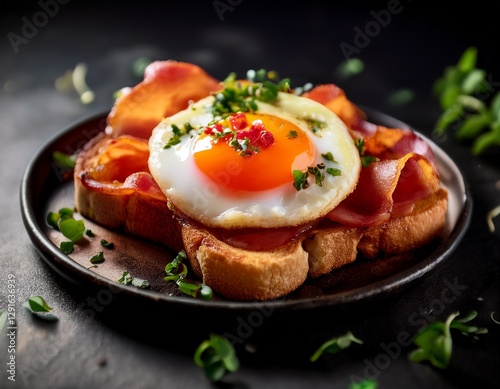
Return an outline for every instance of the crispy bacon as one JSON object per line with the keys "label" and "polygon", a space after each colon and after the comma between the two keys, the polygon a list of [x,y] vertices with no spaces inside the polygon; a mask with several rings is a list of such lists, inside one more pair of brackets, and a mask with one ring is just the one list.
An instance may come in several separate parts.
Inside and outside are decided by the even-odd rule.
{"label": "crispy bacon", "polygon": [[357,106],[350,101],[345,94],[344,90],[333,84],[322,84],[324,85],[319,85],[307,92],[303,93],[302,97],[306,97],[316,101],[324,105],[332,111],[346,124],[349,129],[351,129],[359,122],[366,119],[366,114]]}
{"label": "crispy bacon", "polygon": [[416,201],[426,196],[439,188],[439,178],[427,159],[415,153],[409,153],[399,159],[382,160],[362,169],[356,189],[346,199],[327,215],[327,218],[345,225],[369,227],[382,224],[388,221],[390,217],[402,216],[411,212]]}
{"label": "crispy bacon", "polygon": [[196,101],[207,96],[212,92],[220,88],[220,82],[206,73],[203,69],[193,64],[174,61],[154,61],[145,68],[144,80],[132,88],[124,88],[108,116],[108,123],[112,136],[116,138],[122,135],[130,135],[145,139],[149,138],[153,129],[162,119],[188,107],[189,101]]}

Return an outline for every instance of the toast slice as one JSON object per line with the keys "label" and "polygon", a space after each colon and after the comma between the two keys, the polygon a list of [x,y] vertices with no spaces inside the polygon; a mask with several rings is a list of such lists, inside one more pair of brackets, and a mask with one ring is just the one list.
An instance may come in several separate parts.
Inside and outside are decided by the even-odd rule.
{"label": "toast slice", "polygon": [[[149,172],[148,163],[149,154],[148,141],[152,128],[166,116],[184,109],[189,103],[220,89],[221,83],[194,65],[172,61],[153,62],[146,70],[144,81],[132,88],[126,88],[116,102],[108,117],[108,129],[87,143],[78,155],[74,172],[75,207],[80,214],[106,227],[157,243],[175,251],[185,250],[193,272],[216,292],[230,299],[245,301],[270,300],[285,296],[303,284],[307,277],[319,277],[354,261],[361,256],[371,258],[413,250],[437,238],[444,228],[447,208],[447,190],[441,187],[436,163],[429,145],[409,130],[390,129],[367,122],[365,113],[348,100],[343,90],[332,84],[321,85],[302,95],[324,104],[346,124],[354,141],[364,140],[364,146],[359,142],[360,153],[368,152],[370,157],[390,162],[385,166],[395,171],[387,180],[373,168],[362,186],[358,183],[362,197],[348,196],[355,201],[345,203],[363,206],[368,213],[358,212],[357,207],[346,207],[333,218],[318,220],[278,244],[267,246],[256,244],[244,247],[232,243],[221,234],[190,219],[169,202]],[[259,236],[265,241],[270,230],[262,228],[252,238],[258,243]],[[274,230],[273,234],[289,234],[283,230]],[[397,205],[397,212],[393,212],[393,203],[402,199]],[[413,156],[415,150],[419,151],[418,158]]]}
{"label": "toast slice", "polygon": [[[281,246],[263,250],[245,249],[230,245],[212,232],[181,214],[170,204],[153,181],[145,165],[137,161],[147,159],[147,149],[142,149],[143,139],[128,136],[115,138],[103,133],[88,143],[78,155],[74,174],[75,182],[75,207],[80,214],[108,228],[113,229],[160,244],[174,251],[185,250],[191,267],[196,275],[216,292],[230,299],[243,301],[275,299],[287,295],[304,283],[307,277],[319,277],[356,260],[360,253],[372,259],[382,254],[393,254],[415,249],[437,237],[444,227],[447,204],[447,191],[442,188],[418,201],[409,215],[392,218],[384,224],[371,227],[352,227],[330,222],[307,230]],[[131,171],[123,171],[122,166],[126,166],[130,155],[134,155],[135,165]]]}

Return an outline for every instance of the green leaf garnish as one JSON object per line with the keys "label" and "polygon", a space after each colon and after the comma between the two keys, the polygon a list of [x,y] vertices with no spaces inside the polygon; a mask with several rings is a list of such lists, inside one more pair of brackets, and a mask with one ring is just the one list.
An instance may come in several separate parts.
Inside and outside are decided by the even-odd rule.
{"label": "green leaf garnish", "polygon": [[72,218],[68,218],[59,222],[59,228],[62,234],[73,242],[77,242],[82,238],[85,231],[85,226],[83,220],[76,220]]}
{"label": "green leaf garnish", "polygon": [[173,260],[165,266],[165,271],[167,275],[164,277],[164,281],[169,282],[171,281],[176,282],[181,292],[187,295],[198,299],[211,300],[213,296],[212,288],[202,283],[188,281],[186,278],[188,271],[188,267],[182,262],[187,259],[186,251],[181,250]]}
{"label": "green leaf garnish", "polygon": [[102,239],[100,243],[103,247],[110,249],[114,249],[114,243],[110,242],[106,241],[108,240]]}
{"label": "green leaf garnish", "polygon": [[124,285],[132,285],[138,288],[145,289],[149,287],[150,285],[148,281],[140,278],[132,277],[127,270],[123,272],[122,277],[116,281]]}
{"label": "green leaf garnish", "polygon": [[88,229],[85,231],[85,235],[89,236],[90,237],[94,237],[96,236],[93,232],[92,230]]}
{"label": "green leaf garnish", "polygon": [[74,155],[69,155],[59,151],[54,151],[52,155],[54,161],[58,163],[61,167],[64,167],[70,169],[74,168],[76,165],[76,156]]}
{"label": "green leaf garnish", "polygon": [[202,342],[195,351],[193,359],[197,366],[202,368],[206,377],[211,381],[215,382],[220,380],[229,372],[234,372],[239,369],[240,363],[233,346],[227,339],[222,336],[215,334],[210,334],[209,339]]}
{"label": "green leaf garnish", "polygon": [[435,122],[435,131],[439,136],[451,129],[455,129],[455,136],[458,140],[471,142],[471,152],[475,155],[479,155],[489,148],[495,146],[500,146],[500,92],[492,93],[494,89],[487,79],[487,74],[485,70],[476,68],[477,56],[477,47],[469,47],[463,52],[456,65],[447,67],[444,71],[443,76],[435,81],[433,91],[443,111]]}
{"label": "green leaf garnish", "polygon": [[333,354],[337,353],[342,350],[347,348],[353,343],[363,344],[363,342],[359,339],[354,336],[350,330],[345,335],[331,339],[322,344],[314,353],[310,358],[310,362],[314,362],[324,353],[328,353]]}
{"label": "green leaf garnish", "polygon": [[357,383],[351,383],[349,387],[349,389],[377,389],[378,385],[378,382],[375,380],[371,379],[367,379]]}
{"label": "green leaf garnish", "polygon": [[27,302],[31,311],[36,312],[48,312],[52,310],[53,308],[49,306],[45,299],[41,296],[30,296]]}
{"label": "green leaf garnish", "polygon": [[445,322],[437,321],[431,323],[419,331],[415,336],[413,341],[418,348],[409,353],[409,360],[413,362],[422,362],[427,361],[432,365],[438,368],[444,369],[448,367],[452,352],[452,341],[451,328],[455,329],[466,335],[475,334],[474,335],[487,333],[487,329],[467,325],[466,323],[476,317],[477,312],[473,311],[463,319],[457,319],[459,312],[454,313],[449,316]]}
{"label": "green leaf garnish", "polygon": [[74,242],[70,241],[64,241],[60,243],[60,248],[63,253],[68,255],[72,253],[74,250]]}
{"label": "green leaf garnish", "polygon": [[90,262],[93,264],[99,264],[104,262],[105,260],[104,254],[101,250],[99,253],[95,255],[90,258]]}
{"label": "green leaf garnish", "polygon": [[299,190],[308,188],[309,186],[308,179],[307,181],[308,176],[308,172],[303,172],[300,170],[293,170],[292,173],[293,180],[293,184],[296,190],[299,191]]}
{"label": "green leaf garnish", "polygon": [[291,92],[289,79],[279,80],[277,72],[261,69],[257,71],[251,70],[247,71],[247,78],[250,83],[248,84],[237,80],[236,73],[230,73],[224,81],[224,88],[215,95],[215,100],[212,109],[212,114],[216,117],[224,118],[232,113],[239,112],[255,112],[258,108],[257,101],[269,103],[274,103],[277,99],[279,92]]}
{"label": "green leaf garnish", "polygon": [[53,308],[49,306],[43,297],[39,296],[31,296],[22,306],[29,311],[34,315],[44,320],[51,321],[55,321],[59,318],[51,312]]}

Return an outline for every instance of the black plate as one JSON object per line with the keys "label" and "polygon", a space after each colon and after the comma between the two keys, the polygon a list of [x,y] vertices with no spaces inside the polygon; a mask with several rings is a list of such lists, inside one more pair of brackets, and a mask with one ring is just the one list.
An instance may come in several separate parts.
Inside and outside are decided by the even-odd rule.
{"label": "black plate", "polygon": [[[174,254],[157,245],[112,231],[107,230],[87,220],[85,226],[95,232],[97,237],[80,246],[69,256],[62,253],[59,248],[61,234],[48,227],[45,221],[47,212],[74,206],[72,172],[60,168],[53,160],[53,151],[60,151],[70,154],[82,147],[87,141],[105,128],[106,112],[82,120],[70,126],[48,141],[34,157],[27,168],[20,189],[22,214],[24,223],[31,240],[45,261],[59,274],[69,281],[85,288],[97,290],[108,289],[139,304],[147,302],[171,309],[177,307],[184,309],[213,309],[236,312],[258,309],[293,311],[341,305],[365,301],[399,291],[427,273],[452,255],[469,226],[472,208],[471,198],[468,186],[457,167],[447,154],[429,139],[437,158],[443,183],[449,191],[449,207],[447,217],[447,230],[443,239],[416,252],[375,261],[357,261],[314,281],[308,281],[295,292],[279,300],[263,302],[246,302],[228,301],[217,298],[212,301],[203,301],[180,295],[174,285],[163,282],[165,264],[169,262]],[[120,284],[116,282],[124,271],[128,271],[135,277],[146,279],[151,283],[150,289],[141,289]],[[391,127],[411,128],[406,124],[386,115],[366,110],[371,121]],[[107,261],[91,269],[90,257],[103,249]],[[100,245],[101,238],[115,243],[115,249],[106,251]]]}

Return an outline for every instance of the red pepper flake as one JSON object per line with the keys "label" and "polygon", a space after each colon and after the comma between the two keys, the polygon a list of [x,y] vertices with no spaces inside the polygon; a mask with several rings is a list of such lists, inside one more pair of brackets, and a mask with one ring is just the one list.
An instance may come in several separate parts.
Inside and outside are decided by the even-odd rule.
{"label": "red pepper flake", "polygon": [[233,129],[236,131],[242,130],[248,127],[248,124],[244,113],[237,113],[232,115],[231,115],[229,119]]}

